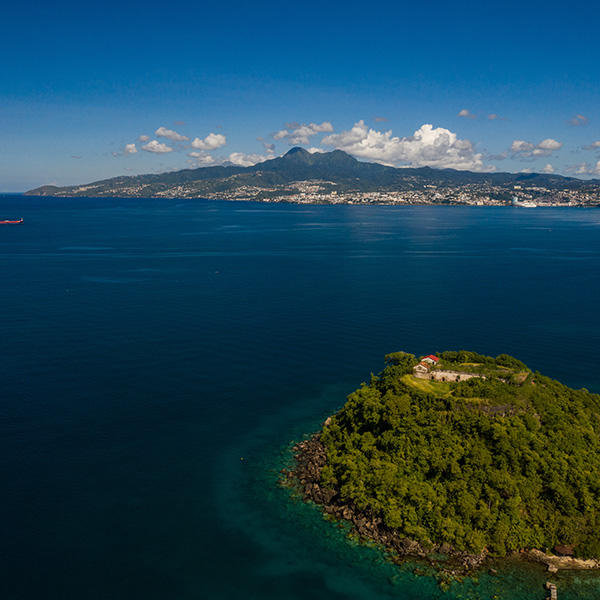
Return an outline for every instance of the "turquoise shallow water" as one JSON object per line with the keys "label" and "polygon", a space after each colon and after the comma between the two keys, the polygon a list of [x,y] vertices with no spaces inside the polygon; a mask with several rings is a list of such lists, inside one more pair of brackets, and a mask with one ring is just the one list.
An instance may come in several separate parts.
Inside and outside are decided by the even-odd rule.
{"label": "turquoise shallow water", "polygon": [[[4,597],[61,599],[340,598],[543,598],[544,572],[509,564],[496,579],[486,575],[442,592],[432,578],[416,577],[410,564],[401,569],[388,565],[377,550],[350,543],[337,526],[275,484],[290,442],[313,430],[344,402],[345,396],[382,367],[383,354],[396,350],[426,353],[452,348],[466,348],[493,355],[505,352],[570,385],[600,391],[599,370],[583,358],[594,355],[599,337],[600,211],[590,210],[529,210],[488,208],[275,206],[247,203],[12,198],[0,197],[1,218],[25,217],[25,224],[0,228],[1,307],[0,473],[5,508],[0,573]],[[597,579],[580,575],[559,580],[560,598],[599,598]]]}

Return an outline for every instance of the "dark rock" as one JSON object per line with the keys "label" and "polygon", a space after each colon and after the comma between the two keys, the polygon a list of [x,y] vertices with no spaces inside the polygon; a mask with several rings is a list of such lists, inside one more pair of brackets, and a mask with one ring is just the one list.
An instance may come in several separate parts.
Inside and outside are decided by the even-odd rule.
{"label": "dark rock", "polygon": [[559,556],[573,556],[574,552],[573,546],[557,544],[554,548],[554,553]]}
{"label": "dark rock", "polygon": [[450,554],[452,550],[452,546],[450,544],[446,543],[442,543],[439,548],[438,552],[441,554],[445,555]]}
{"label": "dark rock", "polygon": [[[362,537],[382,545],[392,551],[396,562],[402,562],[402,556],[417,556],[431,561],[429,556],[433,549],[422,545],[416,541],[402,535],[396,530],[391,529],[385,525],[380,515],[356,509],[352,504],[345,504],[336,490],[321,487],[320,482],[322,468],[326,464],[327,454],[319,433],[310,439],[297,445],[295,449],[296,455],[295,465],[291,469],[282,471],[282,481],[288,479],[285,484],[294,483],[305,499],[309,499],[321,505],[324,513],[331,515],[333,518],[350,522],[357,534]],[[456,551],[450,544],[444,543],[435,548],[439,553],[448,556],[455,570],[459,566],[459,573],[463,574],[479,568],[485,559],[486,554],[474,555]]]}

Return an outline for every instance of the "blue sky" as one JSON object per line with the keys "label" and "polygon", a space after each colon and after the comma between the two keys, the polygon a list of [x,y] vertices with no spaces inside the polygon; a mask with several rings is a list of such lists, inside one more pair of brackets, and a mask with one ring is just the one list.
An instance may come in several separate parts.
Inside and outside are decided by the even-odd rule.
{"label": "blue sky", "polygon": [[148,173],[222,163],[248,164],[284,153],[295,143],[313,151],[343,149],[360,158],[396,165],[447,167],[483,171],[541,171],[600,178],[600,3],[594,2],[440,2],[312,2],[260,1],[239,3],[112,1],[89,5],[71,2],[42,3],[36,0],[3,8],[3,44],[0,73],[0,191],[21,191],[45,184],[77,184],[120,175]]}

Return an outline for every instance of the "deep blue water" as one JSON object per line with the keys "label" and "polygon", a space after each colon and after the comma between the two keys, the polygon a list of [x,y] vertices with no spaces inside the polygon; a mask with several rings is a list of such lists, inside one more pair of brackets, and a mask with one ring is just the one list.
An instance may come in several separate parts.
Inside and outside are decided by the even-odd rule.
{"label": "deep blue water", "polygon": [[[574,387],[600,392],[600,373],[595,356],[600,342],[600,211],[595,209],[309,206],[194,201],[50,199],[0,195],[0,219],[25,217],[24,225],[0,227],[0,341],[0,480],[2,484],[2,551],[0,555],[0,596],[9,600],[154,599],[370,599],[543,598],[543,572],[507,565],[498,579],[485,575],[441,593],[435,581],[386,564],[376,550],[351,544],[338,529],[275,485],[289,442],[318,427],[370,373],[382,370],[384,354],[401,349],[417,354],[466,348],[490,355],[509,353],[544,373]],[[580,575],[562,579],[561,600],[599,597],[598,579]]]}

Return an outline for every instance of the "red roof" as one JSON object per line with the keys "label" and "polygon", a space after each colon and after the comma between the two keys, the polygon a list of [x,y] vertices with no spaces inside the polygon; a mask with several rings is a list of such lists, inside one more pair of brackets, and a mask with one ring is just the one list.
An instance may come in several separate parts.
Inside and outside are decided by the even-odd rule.
{"label": "red roof", "polygon": [[439,358],[433,355],[429,355],[423,358],[428,358],[434,361],[434,362],[438,362],[439,360]]}

